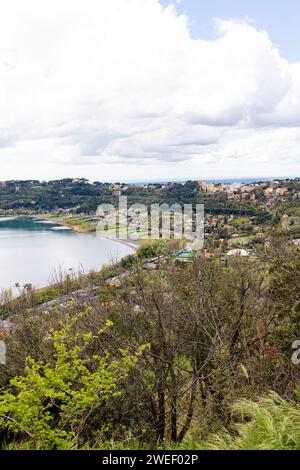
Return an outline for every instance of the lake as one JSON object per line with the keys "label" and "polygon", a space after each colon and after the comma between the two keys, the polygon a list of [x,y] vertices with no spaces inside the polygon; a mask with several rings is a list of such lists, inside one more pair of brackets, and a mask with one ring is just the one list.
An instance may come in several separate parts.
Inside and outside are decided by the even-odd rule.
{"label": "lake", "polygon": [[0,258],[1,262],[0,275],[0,290],[11,288],[17,283],[22,286],[27,283],[40,287],[48,285],[56,271],[61,269],[65,272],[76,272],[84,270],[87,274],[90,270],[99,270],[105,264],[118,260],[134,251],[132,247],[112,240],[101,238],[94,233],[76,233],[52,222],[26,217],[0,217]]}

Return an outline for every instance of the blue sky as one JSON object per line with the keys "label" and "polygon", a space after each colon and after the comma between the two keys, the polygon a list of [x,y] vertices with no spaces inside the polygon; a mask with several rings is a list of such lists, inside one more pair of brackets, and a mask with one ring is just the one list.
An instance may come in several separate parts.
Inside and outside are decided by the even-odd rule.
{"label": "blue sky", "polygon": [[214,37],[213,28],[213,18],[227,19],[236,18],[242,19],[248,17],[254,20],[257,28],[266,30],[269,34],[273,44],[277,45],[282,55],[290,61],[300,61],[300,0],[182,0],[178,2],[166,0],[161,0],[161,5],[176,4],[177,12],[185,13],[189,16],[192,35],[203,39],[211,39]]}

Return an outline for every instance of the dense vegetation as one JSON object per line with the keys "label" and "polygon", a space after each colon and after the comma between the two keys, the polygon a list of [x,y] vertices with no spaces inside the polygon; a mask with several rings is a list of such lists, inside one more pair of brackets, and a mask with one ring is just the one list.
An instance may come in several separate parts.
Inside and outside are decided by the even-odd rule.
{"label": "dense vegetation", "polygon": [[[100,204],[105,203],[117,204],[119,192],[118,185],[97,182],[91,183],[84,179],[78,180],[64,179],[50,182],[28,181],[18,181],[6,182],[4,187],[0,187],[0,210],[11,210],[50,211],[60,209],[71,209],[78,213],[94,213]],[[183,184],[179,183],[171,183],[166,185],[158,184],[146,186],[138,185],[122,185],[122,195],[127,196],[129,205],[141,202],[146,205],[166,203],[171,205],[175,203],[183,204],[200,203],[205,204],[206,210],[216,214],[222,213],[253,214],[262,212],[247,201],[230,201],[225,193],[208,194],[200,191],[200,187],[196,181],[189,181]]]}
{"label": "dense vegetation", "polygon": [[[229,450],[300,450],[300,404],[283,399],[274,392],[256,402],[244,400],[236,403],[233,407],[233,411],[238,414],[240,418],[235,428],[235,432],[226,430],[222,431],[218,434],[212,435],[209,440],[203,443],[198,443],[190,436],[183,441],[177,448],[182,449]],[[297,396],[300,400],[300,392],[298,391]]]}
{"label": "dense vegetation", "polygon": [[[206,257],[201,252],[183,266],[176,265],[170,250],[164,251],[162,244],[144,247],[137,258],[133,257],[81,281],[98,286],[97,290],[80,299],[70,293],[68,302],[45,308],[36,305],[35,293],[31,289],[17,302],[8,303],[2,314],[12,322],[13,330],[2,335],[7,347],[7,364],[0,366],[1,393],[0,398],[0,440],[2,448],[83,448],[230,448],[234,449],[257,448],[300,449],[300,429],[299,406],[295,392],[299,385],[300,365],[291,361],[293,342],[299,339],[300,307],[300,249],[283,239],[276,239],[255,258],[229,257],[225,260],[219,257]],[[163,255],[159,269],[150,272],[142,269],[143,257],[158,252]],[[76,279],[66,279],[50,287],[59,291],[72,292]],[[119,284],[108,283],[107,279],[117,275]]]}

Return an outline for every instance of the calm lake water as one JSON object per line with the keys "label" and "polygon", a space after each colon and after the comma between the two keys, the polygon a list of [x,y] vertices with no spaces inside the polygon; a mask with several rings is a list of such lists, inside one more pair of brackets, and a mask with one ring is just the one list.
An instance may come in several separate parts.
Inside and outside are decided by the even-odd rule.
{"label": "calm lake water", "polygon": [[75,233],[47,221],[38,220],[33,218],[18,217],[0,218],[0,291],[12,287],[18,282],[21,286],[28,282],[37,287],[42,287],[48,284],[57,270],[61,269],[66,272],[70,270],[76,272],[83,269],[87,273],[91,270],[99,270],[103,265],[121,258],[133,252],[131,247],[114,241],[100,238],[95,233],[87,234]]}

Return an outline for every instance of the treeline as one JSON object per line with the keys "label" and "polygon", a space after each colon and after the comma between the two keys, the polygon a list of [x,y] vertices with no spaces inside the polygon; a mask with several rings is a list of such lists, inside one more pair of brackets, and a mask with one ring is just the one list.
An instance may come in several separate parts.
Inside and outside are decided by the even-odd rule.
{"label": "treeline", "polygon": [[253,215],[263,213],[247,200],[239,201],[229,200],[226,194],[209,194],[201,192],[198,183],[194,181],[188,181],[184,184],[176,183],[170,183],[166,185],[156,184],[147,186],[129,185],[117,185],[106,183],[90,183],[84,179],[76,180],[64,179],[50,182],[28,181],[14,181],[6,182],[4,186],[0,186],[0,210],[27,210],[35,212],[42,211],[51,211],[61,209],[71,209],[77,213],[94,213],[100,204],[109,203],[117,206],[119,193],[128,197],[128,204],[142,203],[149,207],[153,204],[195,204],[199,203],[204,204],[206,211],[215,214],[225,213],[226,214]]}
{"label": "treeline", "polygon": [[[0,422],[0,441],[3,448],[107,448],[202,447],[206,445],[230,448],[258,446],[273,447],[283,410],[293,423],[300,412],[295,400],[295,389],[299,386],[300,366],[291,360],[293,342],[299,339],[300,309],[300,250],[291,245],[278,241],[257,259],[233,257],[225,261],[218,258],[207,258],[201,253],[183,267],[175,265],[172,257],[164,256],[158,270],[151,272],[143,270],[137,258],[127,271],[118,265],[119,283],[106,282],[112,268],[104,269],[98,292],[83,300],[70,299],[68,305],[56,306],[47,311],[35,308],[21,309],[10,318],[15,328],[6,336],[7,362],[1,369]],[[232,406],[241,400],[248,400],[248,413],[240,444],[235,439],[235,418]],[[267,422],[275,421],[272,429],[260,429],[260,414],[264,409]],[[286,442],[286,448],[299,445],[299,427],[295,426],[293,441]],[[259,399],[271,390],[282,398]],[[225,427],[228,432],[207,439]],[[261,405],[254,404],[260,399]]]}

